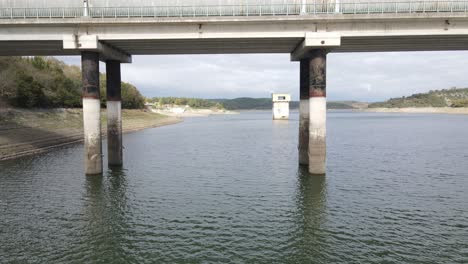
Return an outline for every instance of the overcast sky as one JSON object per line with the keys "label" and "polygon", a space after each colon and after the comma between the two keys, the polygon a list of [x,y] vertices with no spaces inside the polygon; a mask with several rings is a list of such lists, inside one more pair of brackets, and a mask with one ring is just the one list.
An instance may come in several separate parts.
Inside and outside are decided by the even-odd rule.
{"label": "overcast sky", "polygon": [[[299,62],[290,62],[288,54],[253,54],[249,55],[189,55],[151,56],[133,56],[133,63],[122,65],[122,80],[134,84],[146,97],[165,96],[211,98],[268,97],[273,92],[292,93],[293,99],[298,100],[299,82]],[[454,87],[468,87],[468,52],[413,52],[391,53],[329,53],[327,61],[327,95],[329,100],[379,101],[419,92]],[[57,57],[68,63],[80,65],[80,57]],[[105,65],[101,63],[100,70],[105,72]]]}

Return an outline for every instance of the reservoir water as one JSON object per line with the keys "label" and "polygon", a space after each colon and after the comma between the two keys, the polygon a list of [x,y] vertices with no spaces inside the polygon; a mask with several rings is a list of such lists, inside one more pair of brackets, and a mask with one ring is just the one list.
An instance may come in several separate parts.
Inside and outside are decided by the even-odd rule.
{"label": "reservoir water", "polygon": [[244,112],[239,115],[217,116],[187,119],[181,124],[145,130],[124,135],[124,169],[106,171],[102,177],[84,177],[83,145],[68,146],[45,154],[0,163],[0,263],[468,263],[468,116],[421,114],[401,114],[328,112],[328,160],[326,177],[313,177],[297,165],[298,116],[295,112],[289,121],[271,121],[271,112]]}

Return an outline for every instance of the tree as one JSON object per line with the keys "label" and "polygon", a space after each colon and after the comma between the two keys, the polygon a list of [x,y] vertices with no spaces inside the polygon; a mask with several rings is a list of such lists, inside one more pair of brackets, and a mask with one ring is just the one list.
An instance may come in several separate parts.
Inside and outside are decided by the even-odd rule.
{"label": "tree", "polygon": [[48,68],[49,65],[47,61],[44,57],[43,57],[36,56],[31,59],[31,64],[36,68],[42,70]]}
{"label": "tree", "polygon": [[14,104],[19,107],[25,107],[29,108],[34,107],[42,107],[45,105],[46,99],[42,90],[42,86],[31,77],[23,73],[22,72],[19,76],[17,83],[17,93]]}
{"label": "tree", "polygon": [[15,87],[15,83],[16,75],[14,70],[10,68],[7,68],[7,69],[0,71],[0,97],[10,97],[15,96],[16,91]]}
{"label": "tree", "polygon": [[[62,62],[54,58],[48,57],[0,57],[0,100],[14,106],[23,107],[81,107],[81,92],[82,88],[81,79],[81,69],[76,66],[69,66]],[[129,84],[122,84],[123,102],[123,108],[144,108],[144,98],[135,87]],[[101,74],[101,84],[100,82],[102,103],[105,107],[106,101],[105,75]]]}
{"label": "tree", "polygon": [[135,86],[132,85],[128,83],[122,82],[122,106],[123,108],[132,109],[140,109],[144,108],[144,105],[145,99],[140,93]]}

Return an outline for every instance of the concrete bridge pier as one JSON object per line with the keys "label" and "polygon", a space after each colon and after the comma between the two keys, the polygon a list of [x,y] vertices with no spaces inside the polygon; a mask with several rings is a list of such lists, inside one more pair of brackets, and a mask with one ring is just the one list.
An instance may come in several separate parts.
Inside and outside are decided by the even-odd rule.
{"label": "concrete bridge pier", "polygon": [[82,59],[82,83],[83,87],[82,94],[84,130],[85,171],[87,175],[101,174],[103,170],[102,157],[101,125],[100,100],[99,69],[99,53],[91,51],[84,51],[81,53]]}
{"label": "concrete bridge pier", "polygon": [[308,151],[309,161],[309,174],[322,175],[326,173],[326,57],[327,51],[324,49],[313,49],[308,52],[309,64],[309,147]]}
{"label": "concrete bridge pier", "polygon": [[299,155],[299,165],[309,165],[308,147],[309,149],[309,59],[301,59],[300,62],[300,95],[299,110],[300,114],[299,121],[299,141],[298,145]]}
{"label": "concrete bridge pier", "polygon": [[123,162],[122,147],[122,128],[121,105],[121,68],[120,61],[112,60],[108,60],[106,63],[106,74],[107,112],[107,128],[108,150],[108,166],[122,166]]}

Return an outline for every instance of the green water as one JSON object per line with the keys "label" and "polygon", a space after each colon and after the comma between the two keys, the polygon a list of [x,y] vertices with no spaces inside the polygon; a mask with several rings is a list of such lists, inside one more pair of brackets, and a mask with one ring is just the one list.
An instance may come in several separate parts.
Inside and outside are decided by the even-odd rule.
{"label": "green water", "polygon": [[270,112],[247,112],[240,115],[188,119],[183,123],[124,135],[125,166],[122,170],[106,171],[102,177],[84,177],[82,146],[77,145],[56,150],[46,154],[0,163],[0,263],[468,263],[468,116],[383,114],[334,112],[328,114],[328,169],[326,177],[310,177],[304,169],[297,166],[298,113],[289,121],[272,122]]}

